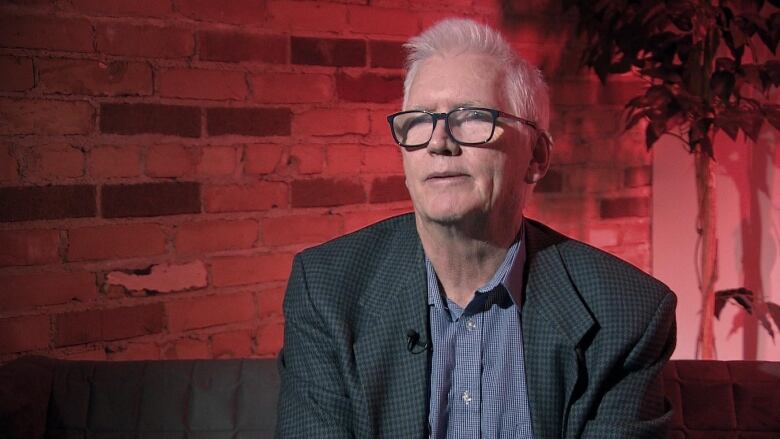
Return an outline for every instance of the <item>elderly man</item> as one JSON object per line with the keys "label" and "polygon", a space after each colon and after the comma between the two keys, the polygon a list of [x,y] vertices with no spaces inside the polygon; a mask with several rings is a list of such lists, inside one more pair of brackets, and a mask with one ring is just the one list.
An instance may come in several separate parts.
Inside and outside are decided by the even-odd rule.
{"label": "elderly man", "polygon": [[469,20],[444,20],[410,41],[403,111],[388,116],[393,138],[400,145],[407,185],[415,213],[390,219],[299,254],[294,262],[285,300],[285,340],[279,363],[281,378],[278,427],[279,437],[328,438],[357,437],[422,438],[662,438],[667,417],[659,375],[675,346],[674,293],[634,267],[596,249],[567,238],[523,216],[523,207],[531,188],[547,171],[552,140],[546,131],[549,120],[548,94],[540,72],[518,57],[498,32]]}

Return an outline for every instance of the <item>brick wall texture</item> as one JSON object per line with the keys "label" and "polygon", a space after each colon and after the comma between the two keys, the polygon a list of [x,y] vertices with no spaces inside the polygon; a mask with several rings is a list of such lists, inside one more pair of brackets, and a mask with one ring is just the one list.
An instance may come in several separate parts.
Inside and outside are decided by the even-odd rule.
{"label": "brick wall texture", "polygon": [[403,76],[403,41],[448,15],[469,17],[498,26],[528,60],[541,66],[550,83],[553,103],[552,135],[556,139],[552,169],[539,186],[526,212],[571,236],[592,243],[649,270],[651,170],[640,129],[622,132],[622,105],[642,88],[632,77],[618,78],[605,87],[578,67],[579,43],[573,31],[574,16],[553,0],[498,2],[491,0],[412,1],[408,0],[239,0],[222,2],[197,0],[42,0],[0,2],[0,363],[30,353],[77,359],[139,359],[272,357],[281,346],[283,291],[295,252],[412,208],[403,181],[400,155],[388,131],[384,116],[399,109]]}

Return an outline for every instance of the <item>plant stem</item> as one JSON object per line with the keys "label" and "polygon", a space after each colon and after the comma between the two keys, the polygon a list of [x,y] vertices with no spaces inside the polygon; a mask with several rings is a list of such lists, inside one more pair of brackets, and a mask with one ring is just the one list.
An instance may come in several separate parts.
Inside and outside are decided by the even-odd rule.
{"label": "plant stem", "polygon": [[716,197],[715,164],[713,159],[699,148],[695,153],[697,192],[699,201],[698,222],[698,231],[701,241],[700,266],[701,273],[700,288],[702,296],[702,311],[697,349],[700,359],[716,359],[716,354],[714,336],[714,286],[717,279],[717,248],[716,225]]}

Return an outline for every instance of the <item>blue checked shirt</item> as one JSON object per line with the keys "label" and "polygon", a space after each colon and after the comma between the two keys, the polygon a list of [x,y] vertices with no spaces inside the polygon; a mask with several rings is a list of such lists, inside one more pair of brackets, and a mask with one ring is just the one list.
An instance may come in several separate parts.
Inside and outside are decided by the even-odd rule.
{"label": "blue checked shirt", "polygon": [[426,258],[429,312],[433,345],[429,424],[431,439],[469,438],[498,439],[516,438],[533,439],[525,378],[520,309],[525,248],[522,239],[518,239],[510,248],[502,264],[489,282],[477,291],[471,302],[463,309],[443,296],[438,278],[430,261]]}

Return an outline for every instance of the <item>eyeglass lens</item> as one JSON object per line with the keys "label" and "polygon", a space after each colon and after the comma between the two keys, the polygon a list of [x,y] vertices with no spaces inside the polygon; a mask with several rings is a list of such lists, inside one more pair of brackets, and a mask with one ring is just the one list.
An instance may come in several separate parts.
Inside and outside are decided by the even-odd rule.
{"label": "eyeglass lens", "polygon": [[[494,117],[489,111],[474,109],[461,109],[448,113],[447,123],[450,133],[456,142],[467,144],[484,143],[490,139],[494,129]],[[392,123],[396,138],[402,146],[420,146],[430,142],[435,126],[434,115],[423,112],[409,112],[397,115]]]}

